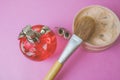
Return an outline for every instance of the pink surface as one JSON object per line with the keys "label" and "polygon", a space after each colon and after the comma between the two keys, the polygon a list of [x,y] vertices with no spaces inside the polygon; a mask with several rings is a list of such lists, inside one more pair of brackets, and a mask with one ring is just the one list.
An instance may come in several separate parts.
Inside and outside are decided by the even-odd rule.
{"label": "pink surface", "polygon": [[[67,42],[67,41],[59,37],[57,37],[58,41],[58,44],[57,49],[53,56],[46,60],[41,62],[35,62],[28,59],[21,54],[19,47],[19,42],[17,39],[19,33],[24,26],[28,24],[34,25],[39,24],[45,24],[53,28],[56,26],[62,26],[66,28],[70,31],[72,31],[72,25],[73,19],[76,13],[82,8],[89,5],[95,4],[99,4],[107,7],[111,9],[119,16],[120,16],[120,0],[58,0],[7,0],[1,0],[0,3],[0,38],[0,68],[0,80],[43,80],[44,77],[54,62],[57,60],[61,53]],[[61,71],[58,75],[55,80],[120,80],[120,37],[115,44],[115,45],[108,49],[104,51],[97,53],[90,52],[86,51],[81,47],[76,51],[66,63],[62,70]]]}

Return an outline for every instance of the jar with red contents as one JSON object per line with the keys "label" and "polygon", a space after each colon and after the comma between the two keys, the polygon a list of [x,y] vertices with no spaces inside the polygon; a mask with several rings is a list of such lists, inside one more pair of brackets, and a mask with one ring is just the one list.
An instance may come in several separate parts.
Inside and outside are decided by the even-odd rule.
{"label": "jar with red contents", "polygon": [[19,35],[20,45],[20,49],[24,55],[28,58],[32,60],[39,61],[41,61],[46,59],[51,56],[54,52],[56,48],[57,44],[56,36],[55,35],[53,31],[52,30],[51,31],[49,27],[42,25],[37,25],[33,26],[27,25],[22,31]]}

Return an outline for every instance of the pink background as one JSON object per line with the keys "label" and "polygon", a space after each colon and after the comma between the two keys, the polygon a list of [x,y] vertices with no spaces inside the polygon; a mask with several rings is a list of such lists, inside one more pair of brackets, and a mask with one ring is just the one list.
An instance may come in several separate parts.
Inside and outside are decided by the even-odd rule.
{"label": "pink background", "polygon": [[[54,62],[57,60],[65,46],[67,42],[67,41],[62,38],[57,36],[58,42],[57,50],[56,51],[53,56],[52,56],[46,60],[41,62],[38,62],[32,61],[23,56],[20,51],[19,46],[18,35],[24,26],[28,24],[34,25],[39,24],[44,24],[49,26],[54,29],[55,26],[62,26],[66,28],[70,31],[72,31],[72,27],[73,19],[75,15],[80,9],[89,5],[96,4],[102,5],[107,7],[111,9],[119,16],[120,16],[120,0],[0,0],[0,38],[0,68],[0,80],[43,80],[44,77]],[[81,47],[76,51],[66,63],[62,70],[61,71],[58,75],[55,80],[120,80],[120,37],[115,44],[110,48],[104,51],[97,53],[95,53],[86,51]]]}

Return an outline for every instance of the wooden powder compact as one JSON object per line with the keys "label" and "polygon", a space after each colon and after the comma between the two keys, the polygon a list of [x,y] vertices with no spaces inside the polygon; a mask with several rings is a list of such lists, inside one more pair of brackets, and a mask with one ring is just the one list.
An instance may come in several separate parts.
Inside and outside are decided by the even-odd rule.
{"label": "wooden powder compact", "polygon": [[79,19],[80,19],[85,16],[89,16],[93,18],[94,19],[96,24],[95,28],[95,32],[94,33],[89,40],[83,43],[83,45],[86,49],[94,51],[98,51],[103,50],[109,47],[115,42],[118,37],[120,33],[120,22],[118,18],[114,12],[113,12],[109,9],[105,7],[97,5],[92,5],[94,6],[89,6],[83,9],[79,12],[78,13],[75,17],[73,25],[74,28],[72,29],[75,29],[77,24],[79,23]]}

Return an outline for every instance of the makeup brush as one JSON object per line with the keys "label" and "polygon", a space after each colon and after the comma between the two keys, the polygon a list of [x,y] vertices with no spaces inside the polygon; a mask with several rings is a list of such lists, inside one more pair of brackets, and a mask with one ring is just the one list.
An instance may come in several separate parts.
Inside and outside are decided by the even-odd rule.
{"label": "makeup brush", "polygon": [[93,33],[95,28],[95,23],[94,19],[92,19],[91,17],[87,16],[84,16],[86,17],[81,17],[83,18],[79,19],[78,23],[74,26],[74,33],[70,39],[66,47],[62,53],[62,54],[58,60],[57,62],[56,60],[56,62],[51,69],[47,75],[44,80],[54,80],[55,77],[62,67],[65,62],[70,56],[79,46],[83,41],[87,41]]}

